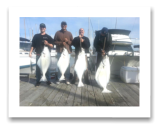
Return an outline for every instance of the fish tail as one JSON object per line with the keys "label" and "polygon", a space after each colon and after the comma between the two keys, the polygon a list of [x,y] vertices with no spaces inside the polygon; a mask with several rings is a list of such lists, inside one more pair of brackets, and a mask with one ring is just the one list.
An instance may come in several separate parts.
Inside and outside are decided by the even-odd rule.
{"label": "fish tail", "polygon": [[46,75],[42,76],[43,77],[39,80],[42,81],[47,81],[46,77],[44,76]]}
{"label": "fish tail", "polygon": [[84,85],[81,80],[80,82],[79,80],[78,87],[83,87]]}
{"label": "fish tail", "polygon": [[103,93],[111,93],[113,91],[107,90],[109,89],[104,88],[102,92]]}
{"label": "fish tail", "polygon": [[62,75],[59,80],[65,80],[65,78],[63,74]]}

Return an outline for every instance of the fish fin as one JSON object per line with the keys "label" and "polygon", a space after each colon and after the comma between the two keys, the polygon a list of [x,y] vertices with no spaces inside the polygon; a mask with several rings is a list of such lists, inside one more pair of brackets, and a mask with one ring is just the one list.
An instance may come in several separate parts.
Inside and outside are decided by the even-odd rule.
{"label": "fish fin", "polygon": [[46,77],[44,76],[39,80],[42,81],[47,81]]}
{"label": "fish fin", "polygon": [[113,92],[107,89],[105,89],[101,92],[104,93],[111,93]]}
{"label": "fish fin", "polygon": [[81,80],[80,82],[79,80],[78,87],[83,87],[84,85]]}
{"label": "fish fin", "polygon": [[65,80],[65,79],[64,75],[62,75],[59,80],[62,81],[60,80]]}

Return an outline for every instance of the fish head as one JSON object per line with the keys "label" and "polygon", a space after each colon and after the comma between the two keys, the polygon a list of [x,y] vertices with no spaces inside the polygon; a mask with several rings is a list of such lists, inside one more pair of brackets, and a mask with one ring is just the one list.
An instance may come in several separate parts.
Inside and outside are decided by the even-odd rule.
{"label": "fish head", "polygon": [[84,55],[85,55],[85,51],[82,47],[79,52],[79,56]]}
{"label": "fish head", "polygon": [[65,48],[64,47],[62,53],[65,55],[69,54],[68,53],[67,49]]}
{"label": "fish head", "polygon": [[102,64],[103,66],[107,66],[109,63],[109,56],[105,55],[104,57],[103,55]]}

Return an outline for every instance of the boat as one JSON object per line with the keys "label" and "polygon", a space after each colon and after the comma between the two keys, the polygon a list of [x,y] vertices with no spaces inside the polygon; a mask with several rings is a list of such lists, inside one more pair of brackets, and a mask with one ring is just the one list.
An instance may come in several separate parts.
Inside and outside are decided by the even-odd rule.
{"label": "boat", "polygon": [[[130,30],[118,29],[109,29],[109,33],[111,34],[112,38],[112,46],[111,44],[110,49],[108,53],[108,55],[110,60],[111,68],[110,66],[111,74],[111,75],[116,76],[120,76],[120,70],[122,66],[137,67],[139,67],[140,53],[139,51],[135,51],[134,47],[135,48],[139,48],[139,46],[133,44],[129,35],[131,31]],[[90,60],[91,64],[95,64],[96,62],[97,53],[94,47],[93,50],[91,54]],[[94,65],[92,69],[95,70],[95,66]],[[98,33],[100,31],[97,31],[94,33]]]}
{"label": "boat", "polygon": [[51,57],[55,57],[57,54],[56,50],[57,49],[53,48],[51,50]]}
{"label": "boat", "polygon": [[20,42],[19,55],[19,63],[20,71],[20,75],[24,74],[35,73],[36,63],[36,54],[34,51],[32,54],[32,58],[29,57],[29,52],[31,47],[31,43],[28,39],[22,38],[20,38]]}

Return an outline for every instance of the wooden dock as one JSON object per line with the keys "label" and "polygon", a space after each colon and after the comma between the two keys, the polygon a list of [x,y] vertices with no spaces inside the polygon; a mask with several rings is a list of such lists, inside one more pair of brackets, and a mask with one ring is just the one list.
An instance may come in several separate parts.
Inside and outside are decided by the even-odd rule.
{"label": "wooden dock", "polygon": [[60,83],[59,85],[56,84],[54,79],[51,79],[52,84],[48,85],[44,82],[45,83],[41,83],[39,87],[35,87],[34,85],[36,81],[34,76],[30,76],[30,80],[29,82],[29,77],[20,77],[20,94],[19,92],[20,100],[20,106],[139,106],[139,84],[127,84],[123,82],[118,78],[114,77],[113,79],[111,76],[109,84],[107,86],[108,89],[112,91],[112,93],[100,93],[102,92],[102,88],[100,88],[97,84],[94,79],[94,74],[90,74],[90,85],[86,85],[86,83],[84,87],[79,88],[77,87],[77,83],[68,85],[64,83]]}

